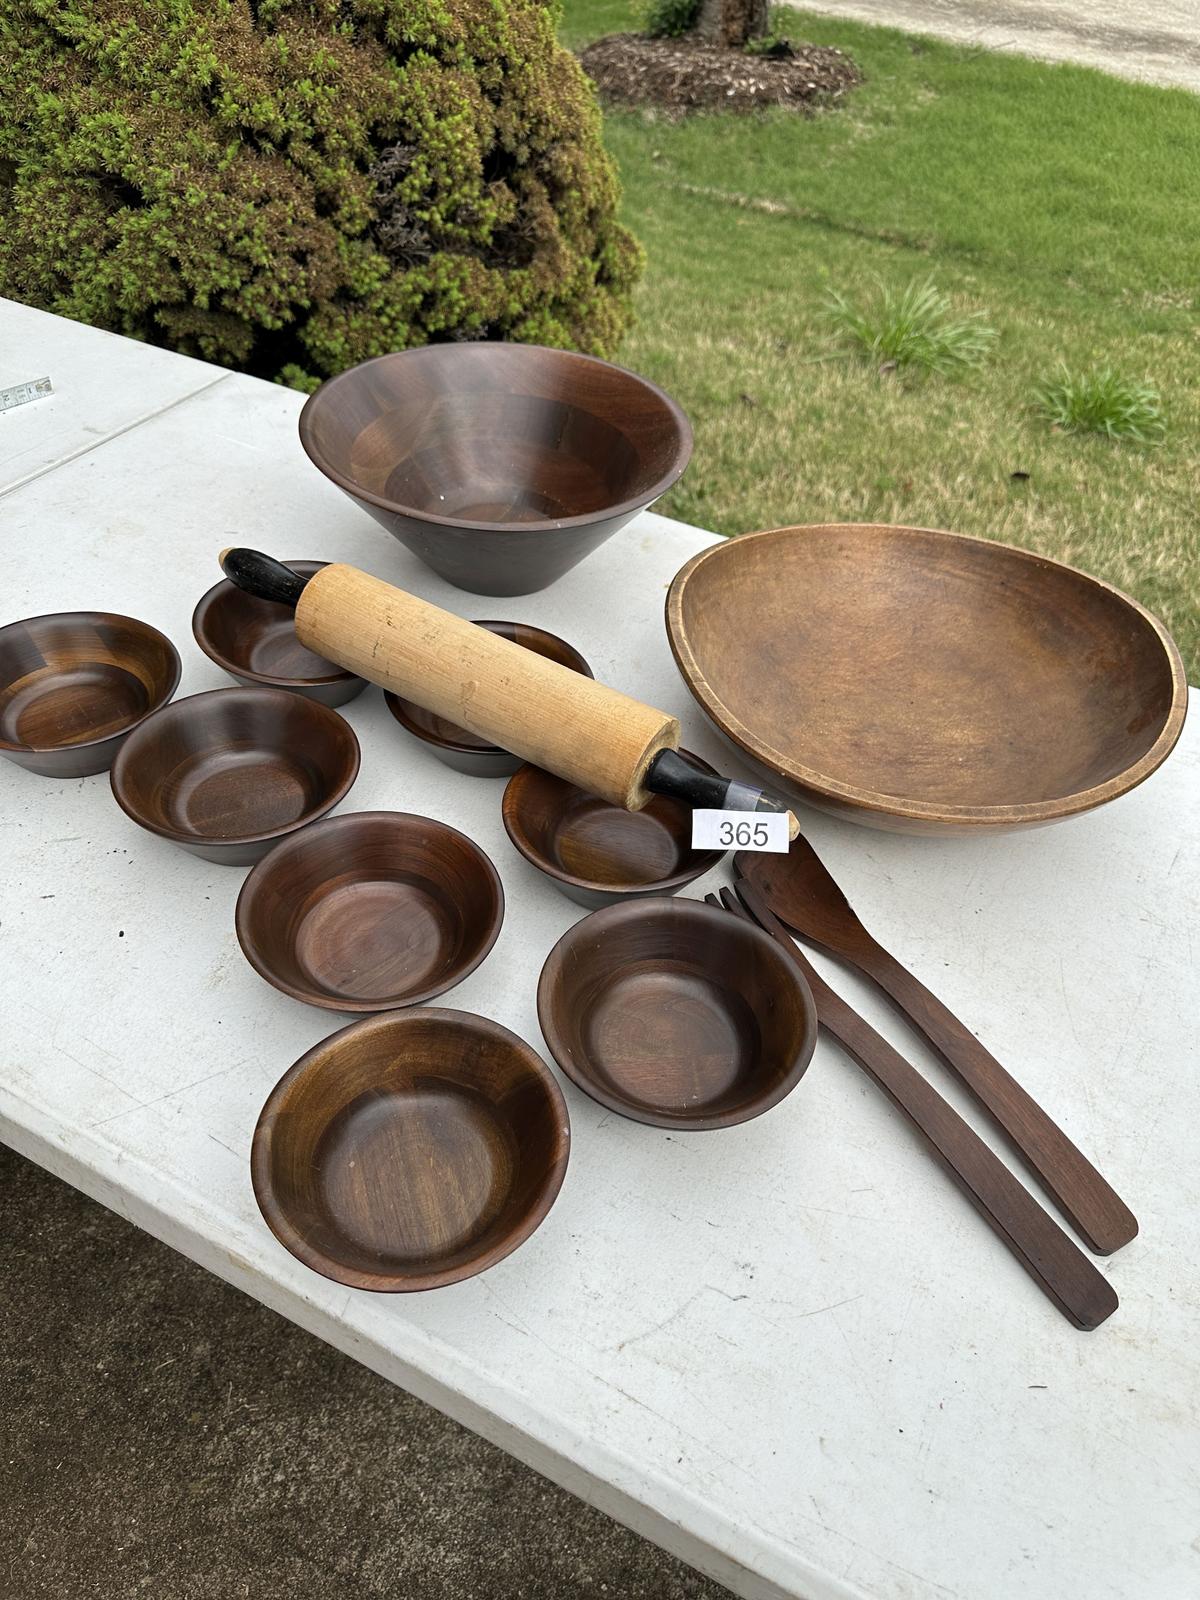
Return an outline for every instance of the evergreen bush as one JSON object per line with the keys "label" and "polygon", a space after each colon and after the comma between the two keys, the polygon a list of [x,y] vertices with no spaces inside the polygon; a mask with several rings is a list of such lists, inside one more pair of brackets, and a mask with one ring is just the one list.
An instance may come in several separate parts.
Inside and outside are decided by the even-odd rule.
{"label": "evergreen bush", "polygon": [[593,92],[575,60],[556,40],[557,5],[536,0],[38,0],[9,0],[0,19],[0,292],[61,314],[303,387],[373,354],[441,339],[504,338],[611,354],[626,324],[640,252],[616,219],[618,192]]}

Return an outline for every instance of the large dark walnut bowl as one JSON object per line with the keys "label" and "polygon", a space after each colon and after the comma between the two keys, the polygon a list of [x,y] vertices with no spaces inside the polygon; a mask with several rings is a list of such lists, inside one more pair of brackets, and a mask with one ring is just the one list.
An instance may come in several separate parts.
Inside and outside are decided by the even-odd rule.
{"label": "large dark walnut bowl", "polygon": [[577,564],[678,480],[690,457],[693,439],[687,419],[672,398],[643,378],[595,357],[537,346],[482,342],[421,347],[377,357],[330,379],[308,399],[299,421],[301,444],[315,465],[426,564],[456,587],[480,594],[512,596],[542,590]]}
{"label": "large dark walnut bowl", "polygon": [[670,586],[666,616],[669,641],[686,684],[717,727],[769,775],[769,779],[819,809],[868,826],[904,832],[948,834],[1042,825],[1085,812],[1133,789],[1166,760],[1182,729],[1188,692],[1179,653],[1163,625],[1135,601],[1085,573],[1015,547],[941,531],[906,527],[837,524],[776,529],[714,544],[686,563]]}

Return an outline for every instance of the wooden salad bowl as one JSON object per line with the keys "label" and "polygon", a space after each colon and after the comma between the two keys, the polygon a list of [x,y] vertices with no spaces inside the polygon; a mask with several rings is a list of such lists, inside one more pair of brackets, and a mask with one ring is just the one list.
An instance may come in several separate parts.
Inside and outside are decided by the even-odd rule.
{"label": "wooden salad bowl", "polygon": [[330,817],[281,841],[248,875],[237,901],[235,928],[244,955],[264,979],[293,998],[332,1010],[366,1013],[418,1003],[444,992],[471,973],[492,949],[503,921],[504,899],[499,875],[483,850],[459,831],[435,819],[408,813],[376,811]]}
{"label": "wooden salad bowl", "polygon": [[[431,753],[448,766],[469,776],[496,778],[510,776],[522,765],[522,758],[391,692],[386,692],[385,702],[391,714],[404,729],[427,746]],[[532,625],[505,621],[479,621],[475,625],[588,678],[594,676],[588,663],[580,653],[557,635]]]}
{"label": "wooden salad bowl", "polygon": [[[367,680],[340,667],[303,646],[296,635],[294,611],[287,606],[251,595],[224,579],[206,592],[193,612],[192,625],[194,639],[207,656],[243,686],[267,685],[283,688],[333,707],[347,703],[365,690]],[[285,563],[294,572],[307,579],[327,564],[309,559]]]}
{"label": "wooden salad bowl", "polygon": [[[567,897],[591,909],[626,899],[673,894],[717,865],[725,852],[691,848],[692,808],[677,800],[659,795],[638,811],[627,811],[533,765],[524,765],[510,780],[503,795],[502,820],[513,846]],[[698,771],[713,773],[708,764],[690,752],[682,752]]]}
{"label": "wooden salad bowl", "polygon": [[770,530],[714,544],[687,562],[671,584],[666,607],[669,642],[688,688],[719,729],[777,782],[819,809],[868,826],[906,832],[947,834],[1042,825],[1088,811],[1142,783],[1170,753],[1183,726],[1188,692],[1179,653],[1162,623],[1136,602],[1098,579],[1022,549],[952,533],[909,527],[835,524]]}
{"label": "wooden salad bowl", "polygon": [[24,769],[55,778],[75,778],[106,771],[133,727],[171,699],[181,676],[180,658],[171,641],[155,628],[131,617],[106,612],[82,611],[36,616],[0,627],[0,753]]}
{"label": "wooden salad bowl", "polygon": [[267,1224],[285,1248],[311,1269],[352,1288],[388,1292],[427,1290],[458,1282],[493,1266],[524,1242],[545,1218],[562,1185],[571,1142],[567,1107],[551,1071],[529,1045],[500,1025],[481,1016],[439,1008],[419,1008],[365,1019],[336,1032],[302,1056],[275,1086],[261,1113],[252,1142],[251,1173],[254,1193]]}
{"label": "wooden salad bowl", "polygon": [[561,1068],[590,1098],[628,1118],[661,1127],[695,1130],[722,1129],[749,1120],[779,1103],[798,1084],[816,1048],[817,1018],[811,991],[777,943],[755,926],[696,900],[652,899],[607,906],[573,925],[550,952],[538,983],[538,1016],[546,1043]]}
{"label": "wooden salad bowl", "polygon": [[359,773],[359,746],[352,729],[337,711],[277,688],[225,688],[187,697],[163,708],[137,727],[120,749],[110,776],[114,797],[131,820],[210,862],[234,866],[257,862],[279,839],[323,816],[344,798]]}
{"label": "wooden salad bowl", "polygon": [[459,588],[488,595],[524,595],[549,586],[668,489],[684,471],[692,450],[691,428],[676,402],[649,381],[597,358],[561,350],[496,341],[420,347],[372,358],[328,380],[307,400],[299,420],[301,443],[315,466],[438,574]]}

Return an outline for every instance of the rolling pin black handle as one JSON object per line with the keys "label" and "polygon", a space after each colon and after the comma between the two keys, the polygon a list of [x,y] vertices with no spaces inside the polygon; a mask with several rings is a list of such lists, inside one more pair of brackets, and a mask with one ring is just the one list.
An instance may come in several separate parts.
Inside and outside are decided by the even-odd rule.
{"label": "rolling pin black handle", "polygon": [[675,750],[666,749],[659,752],[651,762],[645,776],[645,786],[654,793],[678,799],[696,809],[707,809],[792,814],[785,802],[753,785],[700,771]]}
{"label": "rolling pin black handle", "polygon": [[236,587],[258,598],[279,603],[294,609],[302,594],[308,580],[277,560],[261,552],[243,547],[232,547],[221,552],[220,563],[226,576]]}

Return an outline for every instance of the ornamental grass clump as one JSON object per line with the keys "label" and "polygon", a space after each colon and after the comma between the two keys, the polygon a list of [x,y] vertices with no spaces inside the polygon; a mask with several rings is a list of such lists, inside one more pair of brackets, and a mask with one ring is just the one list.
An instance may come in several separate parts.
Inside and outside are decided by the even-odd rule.
{"label": "ornamental grass clump", "polygon": [[888,371],[931,373],[954,376],[981,365],[992,353],[998,335],[984,312],[957,314],[948,298],[931,281],[913,281],[902,292],[881,284],[873,298],[855,303],[836,291],[827,298],[827,313],[838,341]]}
{"label": "ornamental grass clump", "polygon": [[370,355],[437,340],[499,338],[612,353],[627,323],[639,248],[616,220],[618,190],[592,89],[572,56],[555,41],[558,6],[539,0],[74,0],[14,0],[0,27],[0,293],[68,316],[265,376],[308,386]]}
{"label": "ornamental grass clump", "polygon": [[1153,383],[1132,379],[1107,367],[1073,375],[1064,363],[1056,375],[1043,381],[1034,392],[1034,411],[1061,431],[1100,434],[1114,440],[1128,440],[1153,446],[1162,442],[1166,432],[1166,421],[1159,392]]}

